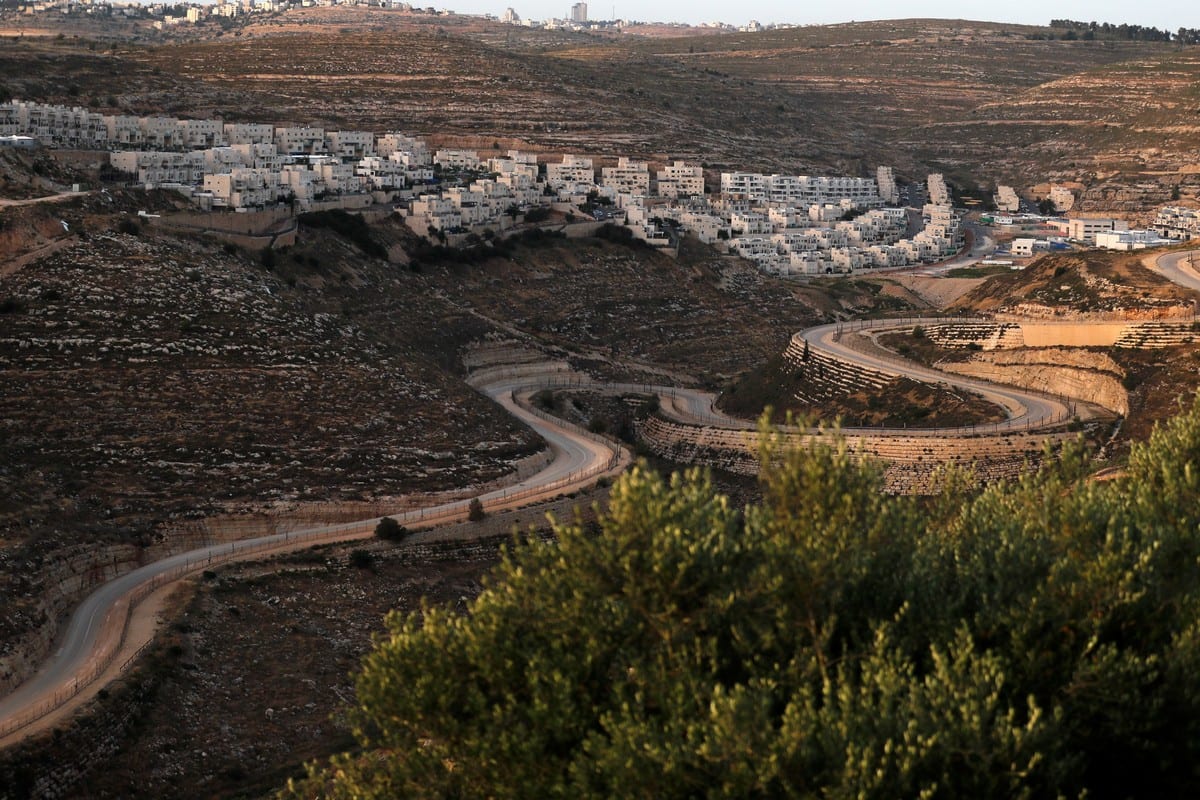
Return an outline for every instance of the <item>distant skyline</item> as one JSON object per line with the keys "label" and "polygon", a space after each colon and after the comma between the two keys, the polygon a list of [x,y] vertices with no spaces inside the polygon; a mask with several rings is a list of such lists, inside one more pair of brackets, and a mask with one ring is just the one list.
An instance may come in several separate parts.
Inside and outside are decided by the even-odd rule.
{"label": "distant skyline", "polygon": [[[1149,0],[1136,4],[1115,0],[1068,0],[1052,3],[1035,0],[1014,0],[1005,3],[974,0],[919,0],[902,4],[873,0],[839,4],[799,4],[774,0],[748,0],[732,3],[709,0],[661,0],[651,3],[605,0],[601,2],[588,2],[589,20],[605,20],[620,19],[698,24],[717,21],[743,25],[753,19],[761,23],[823,24],[884,19],[926,17],[1046,25],[1053,19],[1139,24],[1174,31],[1181,27],[1200,28],[1200,4],[1173,0]],[[501,15],[510,6],[524,19],[569,19],[572,0],[458,0],[454,4],[436,5],[462,13]]]}

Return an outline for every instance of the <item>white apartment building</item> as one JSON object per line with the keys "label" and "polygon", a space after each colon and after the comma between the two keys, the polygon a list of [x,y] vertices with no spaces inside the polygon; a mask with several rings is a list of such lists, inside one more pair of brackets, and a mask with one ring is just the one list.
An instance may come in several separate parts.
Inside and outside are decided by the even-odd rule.
{"label": "white apartment building", "polygon": [[164,150],[179,148],[183,145],[183,132],[178,125],[179,119],[168,117],[140,117],[139,124],[142,134],[142,143],[150,148]]}
{"label": "white apartment building", "polygon": [[274,142],[278,150],[283,153],[297,155],[307,155],[320,154],[326,152],[326,139],[323,128],[308,127],[275,127]]}
{"label": "white apartment building", "polygon": [[202,149],[226,145],[224,135],[223,124],[216,120],[201,119],[197,120],[186,120],[180,119],[178,123],[181,147],[193,149]]}
{"label": "white apartment building", "polygon": [[355,165],[342,162],[335,157],[327,156],[317,156],[310,159],[312,171],[317,174],[324,187],[324,191],[337,194],[345,194],[362,192],[362,181],[355,173]]}
{"label": "white apartment building", "polygon": [[575,2],[571,8],[571,21],[577,23],[586,23],[588,20],[588,11],[586,2]]}
{"label": "white apartment building", "polygon": [[538,205],[544,197],[540,186],[536,181],[536,177],[531,177],[526,174],[499,174],[495,180],[497,184],[506,187],[514,202],[521,207]]}
{"label": "white apartment building", "polygon": [[433,156],[433,162],[444,168],[472,170],[480,169],[481,161],[477,151],[461,149],[439,149]]}
{"label": "white apartment building", "polygon": [[616,167],[605,167],[601,169],[602,176],[601,185],[613,189],[618,193],[639,196],[648,196],[650,191],[650,172],[646,162],[632,160],[626,157],[620,157]]}
{"label": "white apartment building", "polygon": [[[595,173],[592,159],[566,154],[560,163],[551,163],[547,165],[547,175],[546,182],[553,188],[560,191],[564,189],[576,193],[583,187],[595,187]],[[589,189],[583,188],[582,194],[586,194]]]}
{"label": "white apartment building", "polygon": [[109,159],[114,169],[136,177],[137,182],[146,185],[158,185],[170,183],[197,185],[202,183],[205,170],[204,155],[201,151],[183,153],[175,152],[133,151],[110,152]]}
{"label": "white apartment building", "polygon": [[830,250],[829,259],[835,271],[846,273],[863,268],[865,264],[863,255],[857,248],[847,247],[835,247]]}
{"label": "white apartment building", "polygon": [[375,148],[377,154],[384,157],[388,157],[398,153],[403,156],[402,163],[414,166],[428,166],[432,164],[432,159],[427,146],[424,141],[398,132],[392,132],[377,138]]}
{"label": "white apartment building", "polygon": [[22,133],[17,107],[15,102],[8,102],[6,103],[0,103],[0,136],[15,136]]}
{"label": "white apartment building", "polygon": [[681,161],[675,161],[657,172],[658,195],[670,198],[702,197],[705,189],[703,170],[700,165]]}
{"label": "white apartment building", "polygon": [[275,127],[267,124],[247,123],[225,123],[223,128],[225,139],[231,145],[256,144],[269,144],[274,145],[275,139]]}
{"label": "white apartment building", "polygon": [[538,165],[536,155],[524,153],[517,150],[510,150],[504,158],[495,157],[487,160],[488,171],[495,173],[502,177],[507,176],[522,176],[536,182],[538,177]]}
{"label": "white apartment building", "polygon": [[875,180],[862,178],[765,175],[753,173],[736,172],[721,174],[722,193],[733,199],[749,200],[754,203],[774,205],[786,205],[806,207],[812,204],[836,203],[842,200],[849,200],[853,206],[863,208],[878,206],[881,202]]}
{"label": "white apartment building", "polygon": [[1185,240],[1200,237],[1200,211],[1176,206],[1165,206],[1158,211],[1153,227],[1163,236],[1174,239]]}
{"label": "white apartment building", "polygon": [[1067,235],[1071,240],[1088,244],[1096,244],[1096,234],[1112,231],[1123,231],[1128,229],[1127,223],[1121,220],[1107,219],[1069,219],[1068,224]]}
{"label": "white apartment building", "polygon": [[212,195],[213,208],[226,207],[235,209],[259,207],[275,203],[280,195],[279,173],[269,170],[245,168],[238,168],[227,174],[211,175],[204,175],[203,189]]}
{"label": "white apartment building", "polygon": [[278,172],[285,164],[290,162],[291,157],[280,154],[274,144],[268,141],[267,143],[249,143],[229,145],[229,149],[237,153],[241,159],[242,165],[256,169],[270,169]]}
{"label": "white apartment building", "polygon": [[139,145],[143,143],[144,139],[139,117],[125,115],[105,116],[106,131],[109,143],[114,146]]}
{"label": "white apartment building", "polygon": [[326,149],[330,154],[346,159],[359,159],[373,154],[375,138],[374,133],[362,131],[332,131],[326,135]]}
{"label": "white apartment building", "polygon": [[993,199],[996,209],[1001,212],[1008,213],[1017,213],[1020,209],[1020,200],[1016,192],[1011,186],[1005,185],[998,185]]}
{"label": "white apartment building", "polygon": [[722,238],[722,232],[727,238],[729,234],[729,227],[720,216],[694,211],[682,211],[677,218],[683,228],[693,234],[702,242],[706,244],[711,244]]}
{"label": "white apartment building", "polygon": [[320,176],[311,170],[306,165],[292,164],[283,166],[279,173],[279,179],[281,194],[290,195],[303,205],[311,202],[324,187],[320,180]]}
{"label": "white apartment building", "polygon": [[934,205],[951,205],[951,199],[948,187],[942,173],[933,173],[928,175],[927,180],[927,187],[929,202]]}
{"label": "white apartment building", "polygon": [[1070,211],[1073,207],[1075,202],[1075,196],[1072,190],[1067,187],[1058,185],[1052,185],[1049,194],[1049,198],[1057,211],[1062,212]]}
{"label": "white apartment building", "polygon": [[423,236],[428,234],[430,228],[436,231],[444,231],[457,229],[462,227],[462,219],[459,211],[450,200],[438,195],[425,195],[412,202],[406,222],[411,229]]}
{"label": "white apartment building", "polygon": [[767,209],[767,218],[772,230],[776,232],[809,226],[810,221],[807,213],[802,214],[794,207],[773,206]]}
{"label": "white apartment building", "polygon": [[237,168],[251,166],[244,158],[242,153],[231,147],[218,147],[201,151],[204,161],[204,167],[206,174],[226,174]]}
{"label": "white apartment building", "polygon": [[771,233],[771,224],[764,215],[754,212],[735,212],[730,215],[730,226],[733,236],[751,236]]}
{"label": "white apartment building", "polygon": [[876,181],[878,194],[884,203],[895,204],[899,202],[899,194],[893,171],[890,166],[878,166],[876,174]]}
{"label": "white apartment building", "polygon": [[392,190],[404,188],[407,184],[407,167],[403,162],[389,158],[381,158],[377,156],[369,156],[360,160],[355,167],[355,174],[361,179],[364,186],[369,189]]}

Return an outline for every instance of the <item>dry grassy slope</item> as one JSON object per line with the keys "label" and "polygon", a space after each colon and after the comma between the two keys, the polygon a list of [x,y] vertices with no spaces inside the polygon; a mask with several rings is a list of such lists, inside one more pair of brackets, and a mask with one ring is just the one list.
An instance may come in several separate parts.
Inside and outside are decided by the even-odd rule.
{"label": "dry grassy slope", "polygon": [[960,298],[952,307],[959,311],[1004,311],[1054,315],[1119,311],[1151,317],[1163,310],[1191,304],[1198,294],[1168,281],[1141,265],[1141,254],[1090,251],[1077,253],[1045,255],[1025,269],[994,276]]}
{"label": "dry grassy slope", "polygon": [[765,357],[783,350],[791,333],[819,319],[808,290],[766,278],[745,262],[717,257],[698,245],[678,261],[647,250],[587,238],[522,249],[514,261],[494,259],[478,266],[429,268],[425,278],[454,301],[507,324],[549,346],[561,346],[576,354],[601,374],[634,379],[653,376],[638,365],[656,366],[718,386],[726,377],[756,365]]}
{"label": "dry grassy slope", "polygon": [[[70,40],[18,44],[0,56],[10,90],[21,96],[57,102],[96,102],[99,109],[298,122],[372,129],[397,128],[478,147],[523,145],[546,153],[578,150],[591,153],[697,158],[717,167],[860,173],[889,162],[916,176],[931,163],[987,181],[1014,142],[1030,145],[1030,157],[1000,172],[1038,172],[1044,155],[1062,156],[1076,143],[1072,126],[1023,126],[1010,133],[975,124],[974,109],[1000,109],[1030,90],[1103,66],[1172,52],[1160,44],[1029,41],[1024,36],[1038,29],[963,21],[902,20],[740,34],[654,39],[530,31],[483,20],[346,9],[305,9],[254,21],[249,27],[205,41],[157,46],[123,44],[112,54]],[[1080,107],[1085,119],[1108,111]]]}
{"label": "dry grassy slope", "polygon": [[[1002,103],[1026,90],[1099,66],[1161,52],[1164,46],[1139,43],[1034,41],[1024,37],[1041,29],[992,23],[933,20],[895,20],[744,34],[640,42],[635,49],[708,69],[730,79],[771,82],[795,93],[805,103],[833,112],[838,130],[857,130],[872,141],[893,147],[892,162],[906,167],[918,161],[977,171],[993,157],[958,145],[959,128],[942,136],[938,127],[920,128],[971,120],[976,106]],[[1007,152],[1020,159],[1020,149],[1012,148]]]}
{"label": "dry grassy slope", "polygon": [[[311,246],[325,262],[296,279],[294,263],[267,272],[251,258],[227,255],[216,243],[102,233],[93,218],[90,237],[0,280],[0,297],[7,299],[0,332],[0,598],[17,603],[40,590],[39,572],[62,546],[106,539],[148,543],[164,519],[262,507],[273,502],[351,500],[468,486],[506,474],[514,461],[540,447],[530,432],[461,382],[453,371],[458,347],[492,328],[418,289],[415,276],[394,266],[371,264],[339,242]],[[320,292],[303,288],[316,271],[338,291]],[[7,604],[1,616],[7,626],[21,623]]]}
{"label": "dry grassy slope", "polygon": [[[1200,179],[1194,172],[1200,169],[1200,48],[1168,49],[1161,46],[1149,47],[1129,60],[1103,65],[1030,88],[1014,96],[991,100],[973,110],[969,119],[951,121],[919,129],[916,141],[927,140],[932,160],[934,147],[943,150],[945,159],[969,164],[991,159],[997,178],[1035,183],[1046,179],[1081,180],[1095,188],[1084,197],[1082,208],[1098,210],[1136,210],[1141,206],[1169,200],[1172,187],[1183,183],[1184,194],[1196,194]],[[1081,49],[1103,46],[1097,43],[1075,43]],[[1176,174],[1190,165],[1194,169],[1191,175]],[[1119,53],[1131,57],[1127,45]]]}

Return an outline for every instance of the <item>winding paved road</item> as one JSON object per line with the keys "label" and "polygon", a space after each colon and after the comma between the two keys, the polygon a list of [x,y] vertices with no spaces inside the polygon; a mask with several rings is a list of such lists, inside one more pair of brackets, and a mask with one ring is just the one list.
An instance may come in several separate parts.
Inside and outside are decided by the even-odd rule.
{"label": "winding paved road", "polygon": [[[201,548],[159,560],[106,583],[86,598],[73,614],[54,654],[31,679],[0,700],[0,747],[29,734],[37,720],[72,698],[108,665],[124,637],[131,608],[151,589],[219,563],[300,549],[314,544],[370,538],[379,517],[357,522],[323,526]],[[643,384],[605,384],[565,372],[542,374],[519,371],[509,376],[495,376],[479,389],[547,440],[554,458],[541,472],[514,484],[479,496],[488,509],[503,510],[546,500],[588,486],[604,475],[619,473],[632,458],[625,449],[564,422],[538,413],[516,399],[544,387],[564,387],[658,394],[663,412],[681,422],[741,429],[755,428],[755,423],[726,416],[714,408],[715,394],[698,390]],[[796,333],[814,348],[868,368],[921,381],[945,384],[977,392],[1009,411],[1009,419],[998,427],[1016,428],[1068,415],[1064,402],[1025,391],[942,373],[909,362],[899,363],[852,349],[838,337],[841,332],[866,328],[841,322]],[[424,527],[466,519],[468,499],[391,515],[407,527]],[[890,433],[952,435],[957,429],[907,430]],[[906,320],[902,325],[933,324],[941,319]],[[863,429],[863,434],[888,435],[887,430]],[[892,321],[873,325],[874,330],[902,324]]]}
{"label": "winding paved road", "polygon": [[1200,291],[1200,250],[1181,251],[1159,255],[1146,265],[1167,279],[1183,287]]}
{"label": "winding paved road", "polygon": [[[844,361],[889,374],[928,383],[939,383],[980,394],[989,401],[1005,409],[1008,419],[995,425],[1001,429],[1034,428],[1053,419],[1064,420],[1070,416],[1071,410],[1067,403],[1057,398],[1014,387],[1003,386],[939,371],[906,361],[896,361],[854,349],[841,339],[839,334],[868,330],[879,331],[894,327],[926,326],[947,322],[937,318],[917,318],[899,324],[885,320],[857,323],[836,323],[808,329],[796,335],[809,343],[810,348],[827,352]],[[969,429],[936,429],[938,436],[964,431]],[[906,435],[913,435],[917,431],[905,430]]]}
{"label": "winding paved road", "polygon": [[[73,697],[106,667],[121,644],[131,606],[151,588],[204,569],[211,565],[248,557],[280,553],[324,543],[373,537],[378,517],[363,521],[311,528],[205,547],[161,559],[110,581],[89,595],[73,613],[54,653],[34,676],[0,700],[0,745],[19,738],[25,728]],[[528,378],[493,383],[482,390],[511,414],[525,422],[548,442],[554,458],[542,471],[512,485],[479,495],[487,509],[504,510],[546,500],[584,488],[603,476],[620,472],[632,460],[628,450],[562,422],[543,417],[516,402],[513,394],[528,382]],[[465,520],[470,500],[461,500],[390,515],[406,526],[416,528]]]}

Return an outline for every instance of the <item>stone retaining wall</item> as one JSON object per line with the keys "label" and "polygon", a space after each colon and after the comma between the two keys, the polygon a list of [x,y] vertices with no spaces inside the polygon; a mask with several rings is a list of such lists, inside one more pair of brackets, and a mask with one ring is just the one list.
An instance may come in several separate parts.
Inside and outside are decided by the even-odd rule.
{"label": "stone retaining wall", "polygon": [[[885,489],[893,494],[928,494],[937,490],[935,475],[940,467],[949,464],[972,469],[979,484],[1013,479],[1040,466],[1046,441],[1057,447],[1077,434],[1067,433],[1012,432],[995,435],[968,437],[901,435],[866,436],[854,434],[843,434],[849,448],[857,457],[870,457],[885,463]],[[666,420],[656,415],[645,420],[639,427],[639,436],[657,455],[686,463],[699,463],[746,475],[757,474],[758,433],[753,431],[691,426]],[[806,448],[819,440],[832,441],[832,433],[786,433],[787,443]]]}

